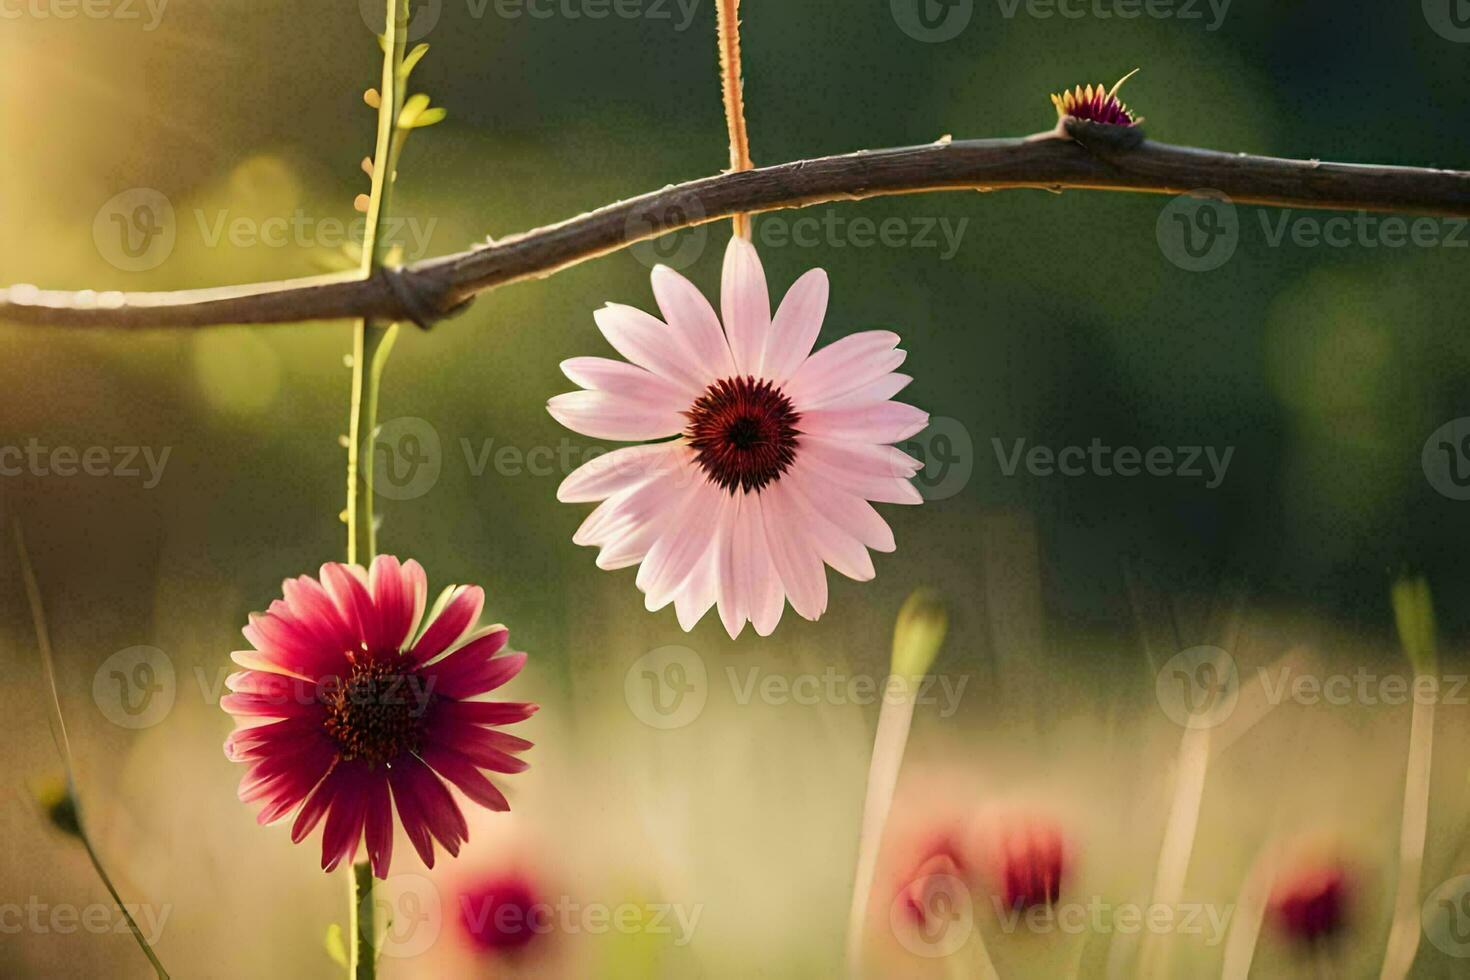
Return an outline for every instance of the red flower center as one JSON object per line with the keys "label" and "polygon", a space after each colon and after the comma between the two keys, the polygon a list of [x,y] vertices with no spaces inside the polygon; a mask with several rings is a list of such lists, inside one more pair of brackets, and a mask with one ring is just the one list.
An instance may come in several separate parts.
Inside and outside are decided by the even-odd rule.
{"label": "red flower center", "polygon": [[386,762],[417,749],[431,695],[423,676],[404,668],[409,665],[402,659],[381,660],[371,659],[363,663],[353,662],[348,678],[331,677],[323,680],[318,689],[318,699],[326,709],[325,731],[338,743],[343,760],[364,759],[372,763]]}
{"label": "red flower center", "polygon": [[800,417],[788,397],[770,382],[748,376],[720,380],[709,386],[685,414],[690,423],[685,433],[696,453],[696,459],[710,480],[734,494],[737,489],[757,492],[778,478],[794,462]]}

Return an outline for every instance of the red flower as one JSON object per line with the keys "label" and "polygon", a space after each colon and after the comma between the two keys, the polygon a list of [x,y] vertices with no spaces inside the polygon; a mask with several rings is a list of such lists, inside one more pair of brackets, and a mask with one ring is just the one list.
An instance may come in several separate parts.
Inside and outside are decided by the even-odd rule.
{"label": "red flower", "polygon": [[551,927],[550,910],[540,902],[537,892],[528,877],[518,872],[510,872],[487,879],[463,892],[460,897],[461,924],[465,934],[474,945],[485,951],[498,952],[518,951]]}
{"label": "red flower", "polygon": [[325,818],[321,867],[329,871],[354,858],[363,836],[375,875],[386,878],[393,844],[393,803],[407,836],[426,865],[434,866],[434,838],[453,856],[468,837],[468,823],[443,780],[448,780],[471,800],[493,810],[509,810],[508,802],[481,770],[516,774],[528,766],[516,756],[532,743],[495,729],[530,717],[535,704],[478,700],[515,677],[526,663],[525,653],[499,655],[509,636],[504,625],[475,630],[485,597],[478,586],[453,587],[444,592],[420,634],[428,584],[419,563],[380,555],[369,570],[335,562],[322,566],[320,580],[305,576],[283,582],[283,595],[264,613],[251,615],[243,633],[256,649],[231,655],[246,670],[230,675],[221,706],[242,724],[226,741],[226,757],[249,766],[238,791],[242,802],[262,802],[259,823],[272,823],[295,813],[291,840],[299,843]]}
{"label": "red flower", "polygon": [[1294,940],[1311,943],[1325,940],[1341,932],[1347,924],[1352,885],[1348,871],[1335,861],[1301,867],[1280,876],[1275,885],[1268,904],[1268,911],[1277,928]]}
{"label": "red flower", "polygon": [[1063,833],[1058,825],[1045,817],[1008,817],[983,831],[984,858],[994,880],[996,892],[1008,908],[1025,909],[1035,906],[1049,906],[1057,903],[1067,870],[1068,850]]}

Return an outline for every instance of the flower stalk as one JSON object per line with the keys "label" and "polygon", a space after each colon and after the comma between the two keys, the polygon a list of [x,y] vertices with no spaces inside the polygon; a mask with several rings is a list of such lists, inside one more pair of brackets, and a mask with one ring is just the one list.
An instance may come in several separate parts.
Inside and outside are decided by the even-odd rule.
{"label": "flower stalk", "polygon": [[928,590],[919,590],[912,594],[901,608],[895,630],[891,665],[870,761],[848,927],[846,957],[849,977],[861,976],[863,926],[871,896],[883,834],[891,807],[912,721],[918,687],[933,664],[947,632],[947,614],[939,596]]}
{"label": "flower stalk", "polygon": [[[729,173],[747,171],[753,168],[743,107],[743,76],[741,58],[739,10],[740,0],[719,0],[717,8],[717,24],[723,99],[729,137],[730,163]],[[749,212],[741,211],[732,216],[734,233],[748,240],[751,236],[751,218]]]}
{"label": "flower stalk", "polygon": [[56,684],[54,660],[39,587],[24,541],[19,521],[12,524],[14,542],[32,617],[45,678],[50,696],[50,727],[64,768],[66,793],[71,805],[70,821],[63,828],[80,840],[96,873],[123,917],[133,938],[154,970],[158,980],[169,980],[169,976],[105,868],[86,830],[75,782],[75,769]]}
{"label": "flower stalk", "polygon": [[[373,446],[382,373],[396,335],[396,325],[365,317],[355,324],[352,361],[352,379],[347,456],[347,492],[346,511],[348,564],[370,560],[376,555],[376,529],[373,504]],[[389,249],[382,227],[390,204],[400,148],[399,121],[404,102],[406,45],[409,0],[385,0],[385,32],[382,38],[383,57],[376,140],[362,256],[362,273],[365,280],[382,268]],[[349,917],[348,975],[355,980],[372,980],[377,976],[372,864],[366,860],[352,866]]]}
{"label": "flower stalk", "polygon": [[[1408,975],[1416,957],[1420,935],[1420,889],[1427,828],[1435,709],[1434,698],[1413,698],[1399,845],[1399,869],[1395,898],[1395,909],[1379,980],[1401,980]],[[1433,606],[1429,586],[1423,578],[1399,580],[1391,589],[1391,599],[1401,643],[1415,673],[1414,689],[1418,692],[1423,678],[1437,679],[1437,660]]]}

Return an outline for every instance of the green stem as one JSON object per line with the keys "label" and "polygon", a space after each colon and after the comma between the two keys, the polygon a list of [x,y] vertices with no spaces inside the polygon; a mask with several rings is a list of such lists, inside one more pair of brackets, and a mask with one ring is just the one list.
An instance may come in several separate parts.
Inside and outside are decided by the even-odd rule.
{"label": "green stem", "polygon": [[352,869],[350,920],[350,932],[353,937],[349,950],[349,980],[373,980],[376,976],[377,953],[375,941],[376,927],[376,908],[373,896],[374,879],[369,862],[364,861],[355,864]]}
{"label": "green stem", "polygon": [[[376,552],[372,486],[373,474],[373,444],[382,372],[395,335],[396,326],[366,319],[357,322],[353,341],[351,402],[348,439],[346,519],[347,523],[347,562],[370,561]],[[386,0],[386,25],[383,40],[384,53],[371,190],[363,245],[362,272],[366,279],[382,267],[390,247],[382,231],[391,200],[399,153],[403,144],[396,126],[405,100],[402,70],[407,40],[408,0]]]}
{"label": "green stem", "polygon": [[68,793],[72,799],[77,827],[77,835],[82,842],[94,870],[123,916],[135,941],[154,969],[159,980],[169,980],[169,976],[148,942],[106,870],[86,830],[81,803],[75,783],[75,770],[56,683],[54,660],[39,587],[25,544],[19,520],[12,527],[15,545],[41,656],[43,672],[51,696],[50,701],[52,734],[62,759]]}
{"label": "green stem", "polygon": [[[365,319],[358,322],[354,332],[347,468],[347,562],[369,562],[376,553],[376,533],[373,509],[373,447],[382,374],[396,335],[396,325]],[[403,66],[407,42],[408,0],[385,0],[386,13],[382,70],[372,182],[363,247],[363,276],[368,278],[381,268],[390,248],[381,230],[391,199],[399,153],[403,144],[397,129],[404,101]],[[354,980],[373,980],[376,976],[376,955],[372,868],[365,860],[353,865],[349,914],[348,976]]]}

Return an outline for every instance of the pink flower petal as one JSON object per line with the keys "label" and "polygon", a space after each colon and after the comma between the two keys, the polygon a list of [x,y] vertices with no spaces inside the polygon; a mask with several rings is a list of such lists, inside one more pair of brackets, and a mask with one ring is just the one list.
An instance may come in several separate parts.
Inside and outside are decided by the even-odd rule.
{"label": "pink flower petal", "polygon": [[340,780],[337,791],[328,811],[322,837],[322,870],[330,872],[344,862],[351,864],[360,844],[366,818],[368,795],[372,780],[387,779],[383,771],[373,772],[360,763],[339,763],[332,775]]}
{"label": "pink flower petal", "polygon": [[804,411],[808,402],[815,399],[832,399],[867,385],[897,368],[904,361],[905,353],[895,349],[901,338],[890,331],[876,330],[857,333],[840,339],[815,352],[795,370],[783,390],[800,411]]}
{"label": "pink flower petal", "polygon": [[827,602],[827,587],[824,565],[808,535],[798,509],[791,501],[783,481],[777,480],[762,493],[763,521],[771,559],[793,609],[805,619],[817,620],[825,610]]}
{"label": "pink flower petal", "polygon": [[532,703],[488,701],[451,701],[440,702],[435,708],[436,718],[442,715],[445,719],[479,725],[508,725],[524,720],[538,711],[538,706]]}
{"label": "pink flower petal", "polygon": [[824,319],[829,296],[829,279],[822,269],[812,269],[798,278],[785,295],[772,321],[770,333],[766,343],[763,364],[763,375],[781,387],[809,356],[818,336]]}
{"label": "pink flower petal", "polygon": [[393,813],[390,797],[388,780],[385,773],[372,780],[367,787],[365,810],[365,838],[368,858],[375,876],[381,880],[387,877],[393,849]]}
{"label": "pink flower petal", "polygon": [[726,336],[714,311],[705,297],[689,280],[667,266],[659,265],[652,270],[651,283],[655,298],[666,322],[673,328],[677,341],[692,358],[697,370],[691,378],[700,390],[719,378],[734,374],[735,365]]}
{"label": "pink flower petal", "polygon": [[511,809],[503,794],[461,752],[429,742],[420,754],[423,761],[439,774],[462,791],[469,799],[493,811],[505,812]]}
{"label": "pink flower petal", "polygon": [[710,547],[711,531],[722,491],[706,481],[686,489],[670,524],[649,551],[635,580],[638,587],[646,593],[645,605],[651,612],[661,608],[673,599],[674,592],[690,573],[699,557]]}
{"label": "pink flower petal", "polygon": [[561,368],[571,381],[588,390],[597,390],[620,396],[634,398],[645,404],[680,413],[689,407],[691,399],[687,389],[654,373],[626,362],[597,357],[579,357],[562,361]]}
{"label": "pink flower petal", "polygon": [[648,480],[677,471],[680,465],[679,443],[658,443],[660,444],[623,447],[592,459],[580,466],[563,481],[557,492],[557,499],[563,502],[579,502],[600,501],[620,491],[640,484]]}
{"label": "pink flower petal", "polygon": [[456,645],[475,627],[483,608],[484,594],[480,586],[460,586],[454,588],[438,614],[432,618],[424,633],[413,646],[411,655],[416,662],[424,663]]}
{"label": "pink flower petal", "polygon": [[841,574],[857,581],[868,581],[874,578],[876,573],[866,548],[858,541],[825,517],[817,501],[824,498],[822,488],[807,488],[795,474],[789,474],[785,480],[788,496],[804,523],[804,528],[822,560]]}
{"label": "pink flower petal", "polygon": [[579,433],[595,438],[629,441],[658,439],[676,435],[682,431],[686,421],[681,408],[653,397],[588,390],[581,390],[555,396],[547,402],[547,411],[562,425]]}
{"label": "pink flower petal", "polygon": [[852,408],[833,408],[804,412],[800,423],[801,431],[830,439],[869,443],[897,443],[923,430],[928,423],[929,415],[920,409],[902,403],[890,401]]}
{"label": "pink flower petal", "polygon": [[367,585],[367,575],[360,566],[337,563],[325,563],[321,569],[321,581],[345,620],[354,631],[364,647],[369,650],[381,648],[382,635],[381,624]]}
{"label": "pink flower petal", "polygon": [[721,304],[724,327],[734,359],[735,370],[741,375],[762,376],[763,353],[771,327],[770,301],[764,272],[754,246],[738,234],[730,239],[724,258],[721,282]]}
{"label": "pink flower petal", "polygon": [[656,318],[636,308],[619,304],[609,304],[594,313],[595,322],[610,344],[630,362],[646,369],[684,388],[692,401],[713,380],[697,356],[680,341],[675,330]]}
{"label": "pink flower petal", "polygon": [[394,762],[389,769],[388,777],[393,797],[406,832],[425,865],[432,868],[434,864],[433,846],[429,839],[431,833],[451,856],[457,856],[463,843],[468,840],[468,826],[461,810],[440,778],[424,762],[410,756]]}
{"label": "pink flower petal", "polygon": [[892,398],[910,384],[913,380],[910,376],[899,373],[888,373],[866,384],[842,393],[826,397],[820,396],[808,399],[803,407],[807,411],[819,409],[856,407],[886,401]]}

